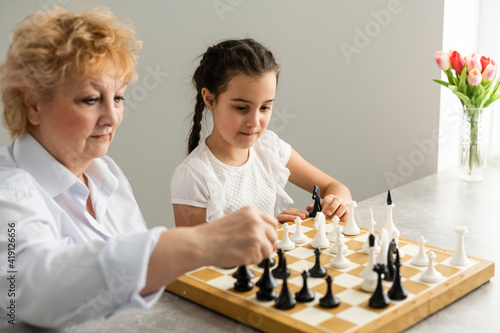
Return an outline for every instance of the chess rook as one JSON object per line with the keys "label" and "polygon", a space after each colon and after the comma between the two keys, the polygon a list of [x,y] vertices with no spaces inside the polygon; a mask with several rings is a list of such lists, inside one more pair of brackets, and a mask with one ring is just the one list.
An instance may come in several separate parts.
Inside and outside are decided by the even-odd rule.
{"label": "chess rook", "polygon": [[356,223],[354,215],[354,210],[357,206],[356,201],[348,201],[347,200],[346,205],[348,209],[348,220],[342,232],[346,235],[358,235],[360,232],[360,230]]}
{"label": "chess rook", "polygon": [[457,247],[454,256],[450,259],[450,264],[457,266],[465,266],[469,264],[469,261],[466,255],[465,251],[464,240],[464,236],[468,231],[467,227],[465,226],[456,226],[455,232],[458,234],[458,238]]}

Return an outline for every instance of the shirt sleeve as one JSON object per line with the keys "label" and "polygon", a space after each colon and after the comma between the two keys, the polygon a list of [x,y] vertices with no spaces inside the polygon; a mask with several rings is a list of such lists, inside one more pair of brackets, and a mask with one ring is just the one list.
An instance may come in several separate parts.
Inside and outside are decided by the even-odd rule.
{"label": "shirt sleeve", "polygon": [[175,170],[171,180],[171,204],[180,204],[203,208],[207,208],[210,197],[209,190],[205,180],[199,172],[195,170],[189,165],[181,164]]}
{"label": "shirt sleeve", "polygon": [[286,166],[290,158],[292,149],[290,145],[281,139],[279,137],[277,134],[270,130],[266,130],[266,131],[260,140],[265,149],[272,152],[273,154],[282,165]]}
{"label": "shirt sleeve", "polygon": [[[15,302],[15,319],[37,326],[49,328],[66,328],[83,321],[112,314],[117,311],[130,306],[149,308],[160,297],[162,290],[143,298],[139,294],[145,285],[149,257],[157,243],[159,236],[165,229],[161,227],[155,228],[148,231],[119,235],[104,241],[95,241],[79,244],[66,237],[62,237],[60,230],[67,227],[58,224],[44,202],[45,198],[35,188],[27,186],[23,188],[0,188],[0,255],[1,260],[0,281],[0,290],[12,290],[12,294],[2,292],[0,299],[1,309],[6,309],[9,304]],[[5,259],[10,254],[14,254],[14,260],[9,263]]]}

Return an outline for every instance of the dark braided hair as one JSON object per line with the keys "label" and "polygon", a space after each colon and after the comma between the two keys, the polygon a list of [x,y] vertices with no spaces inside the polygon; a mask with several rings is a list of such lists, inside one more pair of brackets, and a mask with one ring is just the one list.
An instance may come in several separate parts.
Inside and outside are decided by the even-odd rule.
{"label": "dark braided hair", "polygon": [[239,39],[235,40],[227,40],[208,48],[202,56],[199,67],[196,70],[192,79],[197,92],[193,118],[193,123],[188,142],[188,153],[192,152],[199,144],[202,118],[205,105],[201,92],[203,88],[208,89],[214,96],[216,101],[220,93],[224,93],[230,80],[235,76],[239,74],[255,77],[260,77],[269,72],[275,72],[278,80],[279,72],[279,66],[276,62],[273,55],[269,50],[259,43],[252,39]]}

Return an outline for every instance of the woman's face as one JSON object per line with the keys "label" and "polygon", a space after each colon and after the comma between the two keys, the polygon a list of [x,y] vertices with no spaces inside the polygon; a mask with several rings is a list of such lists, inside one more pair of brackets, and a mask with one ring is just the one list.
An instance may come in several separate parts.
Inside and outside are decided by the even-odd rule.
{"label": "woman's face", "polygon": [[28,118],[32,126],[30,132],[54,157],[71,171],[80,177],[92,160],[105,155],[123,116],[123,96],[127,87],[127,83],[110,71],[82,81],[74,82],[66,82],[50,101],[28,107]]}

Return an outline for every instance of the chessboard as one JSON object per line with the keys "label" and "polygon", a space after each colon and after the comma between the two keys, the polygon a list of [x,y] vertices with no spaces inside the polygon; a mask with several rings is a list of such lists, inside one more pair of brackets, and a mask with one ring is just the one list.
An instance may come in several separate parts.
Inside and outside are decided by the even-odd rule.
{"label": "chessboard", "polygon": [[[469,262],[467,266],[455,266],[450,264],[450,260],[455,252],[425,244],[425,251],[432,250],[436,255],[434,262],[436,270],[442,274],[440,281],[433,283],[422,282],[418,277],[426,268],[411,264],[411,258],[417,255],[419,248],[418,242],[399,238],[398,246],[405,254],[401,261],[401,280],[408,293],[408,298],[398,301],[391,300],[389,307],[381,309],[371,308],[368,303],[372,293],[363,291],[360,286],[363,280],[360,275],[368,261],[368,254],[360,252],[369,235],[367,229],[361,228],[361,233],[355,236],[345,236],[345,244],[349,247],[345,255],[350,260],[349,267],[342,269],[336,269],[330,266],[330,260],[336,256],[325,247],[319,259],[333,279],[332,291],[341,301],[339,307],[327,309],[319,306],[319,299],[324,296],[327,288],[325,278],[308,277],[308,288],[315,292],[315,300],[307,303],[298,303],[292,309],[284,310],[276,309],[274,301],[261,301],[256,298],[257,287],[245,292],[234,291],[235,278],[231,277],[237,268],[225,269],[212,266],[199,268],[180,277],[166,288],[169,291],[264,332],[355,332],[402,331],[472,291],[490,280],[494,274],[494,262],[468,256]],[[316,258],[311,243],[317,231],[313,226],[314,218],[302,221],[301,229],[308,239],[305,243],[295,245],[294,249],[285,252],[286,261],[291,274],[287,280],[290,293],[294,296],[303,286],[302,272],[313,267]],[[256,283],[264,270],[256,265],[248,266],[255,275],[252,281]],[[386,292],[393,282],[383,280],[383,287]],[[279,296],[283,280],[275,279],[279,286],[275,289]],[[294,222],[289,222],[291,233],[295,228]],[[279,240],[284,236],[281,228],[278,232]],[[327,231],[331,231],[333,224],[327,223]],[[275,252],[273,257],[278,263],[278,257]]]}

